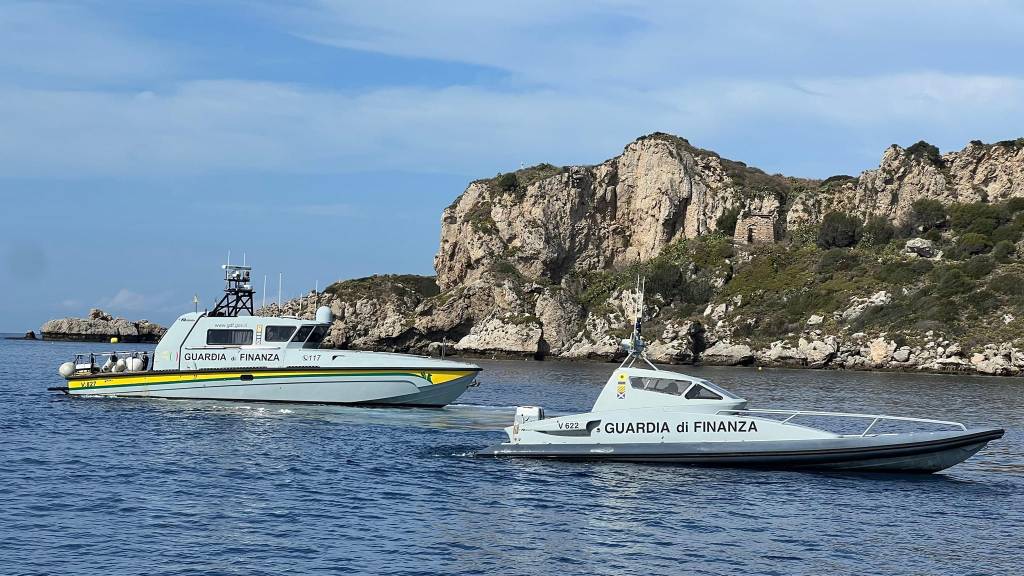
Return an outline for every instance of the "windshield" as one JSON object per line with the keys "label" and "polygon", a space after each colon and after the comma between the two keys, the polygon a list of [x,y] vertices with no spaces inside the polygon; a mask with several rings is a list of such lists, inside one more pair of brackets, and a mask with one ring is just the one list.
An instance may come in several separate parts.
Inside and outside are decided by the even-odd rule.
{"label": "windshield", "polygon": [[314,325],[304,325],[300,327],[292,340],[292,343],[301,343],[305,341],[313,330]]}
{"label": "windshield", "polygon": [[727,399],[737,400],[739,397],[716,385],[706,380],[694,378],[693,380],[708,389]]}
{"label": "windshield", "polygon": [[303,348],[318,348],[326,336],[328,331],[328,325],[319,325],[315,327],[303,346]]}

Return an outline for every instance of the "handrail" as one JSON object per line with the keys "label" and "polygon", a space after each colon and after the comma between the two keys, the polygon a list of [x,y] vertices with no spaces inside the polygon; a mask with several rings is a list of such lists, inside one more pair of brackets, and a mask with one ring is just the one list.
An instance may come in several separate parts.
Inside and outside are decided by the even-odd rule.
{"label": "handrail", "polygon": [[748,409],[730,409],[720,410],[715,414],[730,413],[755,413],[790,415],[779,423],[786,424],[795,417],[802,416],[843,417],[848,418],[871,419],[870,423],[860,435],[861,437],[866,436],[871,429],[881,420],[889,420],[924,423],[958,427],[965,432],[967,427],[959,422],[919,418],[870,414],[792,410],[770,409]]}

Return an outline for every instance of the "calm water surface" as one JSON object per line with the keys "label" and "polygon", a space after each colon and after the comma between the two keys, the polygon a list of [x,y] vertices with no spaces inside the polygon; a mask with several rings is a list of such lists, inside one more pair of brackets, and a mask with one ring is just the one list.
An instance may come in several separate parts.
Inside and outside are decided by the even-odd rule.
{"label": "calm water surface", "polygon": [[481,361],[483,386],[469,391],[457,405],[437,410],[388,409],[123,399],[71,399],[45,391],[62,383],[55,368],[83,344],[0,342],[0,574],[306,574],[310,573],[733,574],[1024,574],[1024,383],[1021,379],[714,368],[683,369],[719,383],[762,407],[882,412],[1003,426],[1008,434],[964,464],[933,476],[868,475],[712,469],[627,464],[563,463],[477,459],[470,452],[500,440],[517,404],[540,404],[555,412],[587,411],[613,366],[599,363]]}

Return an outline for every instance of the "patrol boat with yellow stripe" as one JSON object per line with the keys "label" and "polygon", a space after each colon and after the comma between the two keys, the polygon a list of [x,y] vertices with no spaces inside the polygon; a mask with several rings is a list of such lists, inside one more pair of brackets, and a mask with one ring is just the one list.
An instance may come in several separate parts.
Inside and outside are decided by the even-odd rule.
{"label": "patrol boat with yellow stripe", "polygon": [[[958,422],[880,415],[748,408],[747,401],[703,379],[660,369],[647,359],[641,332],[642,291],[632,336],[622,344],[630,354],[608,380],[590,412],[547,418],[539,406],[519,406],[512,425],[504,429],[509,439],[477,453],[482,456],[583,460],[598,460],[776,468],[807,468],[926,473],[938,471],[962,462],[1005,433],[1001,428],[969,428]],[[840,430],[829,424],[817,428],[818,422],[833,422]]]}
{"label": "patrol boat with yellow stripe", "polygon": [[412,355],[319,348],[333,322],[329,307],[319,307],[314,321],[285,317],[253,316],[253,291],[249,282],[251,267],[225,265],[225,295],[212,311],[183,314],[171,325],[151,356],[146,352],[79,354],[74,361],[61,365],[59,372],[68,381],[63,391],[72,396],[112,396],[304,403],[442,407],[452,402],[474,383],[480,368],[476,365]]}

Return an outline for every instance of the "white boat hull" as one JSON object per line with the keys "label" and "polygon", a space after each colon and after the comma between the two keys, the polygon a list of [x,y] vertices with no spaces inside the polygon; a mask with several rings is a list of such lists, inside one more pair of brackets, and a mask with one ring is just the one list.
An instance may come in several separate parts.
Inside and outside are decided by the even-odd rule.
{"label": "white boat hull", "polygon": [[271,402],[337,404],[369,404],[415,406],[444,406],[455,400],[471,385],[477,374],[476,370],[383,370],[326,370],[160,373],[124,376],[104,375],[69,380],[67,393],[74,396],[110,396]]}
{"label": "white boat hull", "polygon": [[478,453],[483,456],[540,458],[574,460],[599,460],[790,469],[826,469],[926,473],[939,471],[964,461],[982,448],[990,441],[1002,437],[1004,430],[992,428],[950,432],[927,432],[866,436],[850,436],[827,439],[730,442],[680,442],[516,444],[506,443],[493,446]]}

